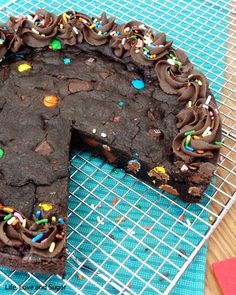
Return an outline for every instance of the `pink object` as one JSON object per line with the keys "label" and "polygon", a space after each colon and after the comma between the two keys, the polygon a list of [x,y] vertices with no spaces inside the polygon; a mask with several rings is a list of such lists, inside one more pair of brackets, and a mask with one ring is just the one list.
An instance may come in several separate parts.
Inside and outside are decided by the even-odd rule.
{"label": "pink object", "polygon": [[43,243],[47,242],[48,238],[45,238],[45,239],[40,242]]}
{"label": "pink object", "polygon": [[222,261],[213,263],[212,268],[220,287],[223,293],[223,295],[235,295],[236,293],[236,257],[234,258],[229,259]]}
{"label": "pink object", "polygon": [[17,219],[18,218],[21,223],[23,222],[23,219],[21,215],[17,212],[15,212],[14,215]]}

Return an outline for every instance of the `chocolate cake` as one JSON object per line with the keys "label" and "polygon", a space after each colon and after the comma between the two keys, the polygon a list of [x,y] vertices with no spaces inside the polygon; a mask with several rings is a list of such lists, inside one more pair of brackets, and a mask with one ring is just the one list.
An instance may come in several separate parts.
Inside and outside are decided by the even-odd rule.
{"label": "chocolate cake", "polygon": [[104,12],[100,17],[90,17],[79,12],[69,11],[58,16],[43,10],[39,10],[34,14],[30,14],[25,17],[10,17],[6,23],[0,25],[0,56],[1,60],[0,77],[1,94],[0,99],[0,219],[0,265],[18,270],[43,273],[65,274],[67,205],[69,170],[69,156],[71,144],[86,147],[105,157],[107,161],[164,191],[175,195],[186,202],[199,202],[210,181],[216,166],[221,140],[221,123],[215,100],[209,89],[208,80],[200,71],[196,70],[182,50],[173,48],[172,41],[167,41],[164,33],[154,34],[151,28],[138,21],[132,21],[125,24],[116,24],[114,18],[108,18]]}

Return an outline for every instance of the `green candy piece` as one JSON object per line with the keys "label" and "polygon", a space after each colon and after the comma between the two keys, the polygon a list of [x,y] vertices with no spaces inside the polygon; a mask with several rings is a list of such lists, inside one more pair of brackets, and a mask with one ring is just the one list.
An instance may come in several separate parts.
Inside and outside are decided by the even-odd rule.
{"label": "green candy piece", "polygon": [[52,50],[56,51],[61,49],[62,48],[61,43],[59,40],[55,39],[53,39],[51,43],[48,45],[50,46]]}
{"label": "green candy piece", "polygon": [[183,134],[186,136],[194,134],[196,131],[194,130],[190,130],[188,131],[187,131]]}
{"label": "green candy piece", "polygon": [[222,144],[222,142],[220,141],[215,141],[215,145],[221,146]]}
{"label": "green candy piece", "polygon": [[4,155],[4,151],[1,147],[0,149],[0,157],[1,159]]}
{"label": "green candy piece", "polygon": [[13,215],[11,214],[9,214],[4,217],[4,221],[6,221],[10,219]]}
{"label": "green candy piece", "polygon": [[190,142],[191,138],[191,135],[189,135],[186,137],[185,146],[188,146]]}
{"label": "green candy piece", "polygon": [[179,61],[175,61],[175,65],[180,66],[181,66],[181,63]]}
{"label": "green candy piece", "polygon": [[36,224],[40,225],[41,224],[49,222],[48,221],[48,219],[43,219],[36,221]]}

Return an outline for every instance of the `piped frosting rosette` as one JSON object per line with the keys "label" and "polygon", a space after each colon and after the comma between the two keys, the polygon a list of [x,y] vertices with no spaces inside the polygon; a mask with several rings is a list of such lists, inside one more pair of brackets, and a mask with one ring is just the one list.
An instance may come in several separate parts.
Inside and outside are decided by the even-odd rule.
{"label": "piped frosting rosette", "polygon": [[7,224],[7,221],[1,221],[0,224],[0,239],[5,245],[15,247],[17,248],[23,245],[23,240],[20,233],[16,228],[12,226]]}
{"label": "piped frosting rosette", "polygon": [[10,50],[13,52],[17,52],[23,43],[21,36],[20,38],[21,32],[21,26],[19,25],[15,26],[15,29],[12,25],[11,27],[11,17],[7,23],[1,23],[0,26],[0,59],[2,59],[4,57],[8,50]]}
{"label": "piped frosting rosette", "polygon": [[173,146],[174,153],[186,162],[190,162],[195,158],[199,158],[203,157],[212,159],[213,155],[212,151],[217,150],[220,148],[219,144],[215,140],[219,127],[220,123],[219,113],[215,104],[209,101],[211,97],[209,94],[207,101],[206,99],[199,99],[196,104],[192,107],[181,110],[177,117],[178,121],[177,126],[179,132],[173,141]]}
{"label": "piped frosting rosette", "polygon": [[38,9],[35,14],[29,14],[25,19],[23,22],[21,34],[21,38],[22,38],[24,44],[35,48],[39,47],[43,47],[49,45],[53,38],[57,33],[58,29],[58,18],[55,14],[48,12],[47,11],[43,9]]}
{"label": "piped frosting rosette", "polygon": [[0,59],[2,59],[5,55],[8,49],[8,45],[6,43],[6,34],[5,30],[1,28],[1,24],[0,27]]}
{"label": "piped frosting rosette", "polygon": [[143,65],[151,65],[157,60],[165,56],[168,52],[168,49],[172,46],[172,41],[166,41],[166,35],[163,33],[156,34],[154,35],[150,27],[147,26],[141,22],[137,21],[132,21],[122,25],[117,25],[114,29],[110,34],[112,38],[109,43],[110,47],[114,49],[114,54],[119,57],[123,56],[127,56],[131,55],[134,61]]}
{"label": "piped frosting rosette", "polygon": [[[41,227],[35,224],[33,224],[28,228],[30,229],[24,228],[21,229],[21,235],[24,242],[26,244],[30,246],[30,252],[33,253],[37,254],[44,257],[54,257],[60,253],[65,246],[65,235],[61,236],[60,232],[61,233],[64,227],[60,224],[52,224],[45,226]],[[41,236],[42,234],[42,238],[38,241],[34,240]]]}
{"label": "piped frosting rosette", "polygon": [[139,42],[141,43],[137,46],[141,48],[143,45],[143,37],[145,33],[149,28],[141,22],[137,21],[131,21],[127,23],[120,25],[116,25],[112,31],[110,33],[111,38],[109,44],[109,45],[113,50],[114,54],[118,57],[126,56],[130,56],[132,48]]}
{"label": "piped frosting rosette", "polygon": [[156,61],[168,54],[168,50],[171,46],[173,42],[171,41],[166,41],[166,35],[163,33],[161,33],[153,35],[151,31],[149,29],[144,35],[142,38],[138,38],[134,46],[132,46],[131,51],[131,55],[134,61],[143,65],[153,65],[155,61]]}
{"label": "piped frosting rosette", "polygon": [[59,16],[59,24],[58,22],[59,27],[59,31],[58,38],[63,40],[64,44],[67,45],[73,45],[77,44],[82,43],[83,39],[83,30],[85,27],[85,23],[90,24],[91,24],[91,20],[87,15],[74,11],[69,10]]}
{"label": "piped frosting rosette", "polygon": [[185,55],[181,50],[178,49],[171,52],[170,51],[169,58],[158,61],[155,67],[155,69],[160,85],[161,89],[165,92],[169,94],[175,94],[179,95],[178,102],[187,102],[191,101],[194,105],[199,97],[206,97],[208,88],[208,82],[206,78],[200,71],[193,69],[193,65],[189,62]]}
{"label": "piped frosting rosette", "polygon": [[65,246],[66,241],[65,228],[65,224],[63,218],[56,219],[56,216],[49,218],[44,218],[44,215],[42,211],[42,218],[40,219],[34,218],[34,220],[28,220],[23,214],[16,211],[15,209],[1,205],[0,210],[0,240],[7,246],[11,246],[19,248],[24,245],[28,245],[30,248],[30,253],[37,254],[44,257],[54,257],[58,255],[62,250]]}
{"label": "piped frosting rosette", "polygon": [[115,18],[113,17],[107,18],[105,11],[104,13],[102,13],[100,17],[94,17],[92,21],[92,24],[88,27],[87,25],[84,31],[84,37],[87,42],[91,45],[102,45],[108,42],[109,32],[113,29],[115,22]]}
{"label": "piped frosting rosette", "polygon": [[109,31],[113,28],[115,19],[114,17],[107,18],[106,13],[102,13],[101,17],[95,17],[91,18],[88,16],[79,12],[73,11],[68,11],[60,16],[59,24],[60,38],[63,39],[65,44],[74,45],[77,43],[81,43],[85,38],[85,41],[91,45],[99,46],[104,44],[108,42]]}

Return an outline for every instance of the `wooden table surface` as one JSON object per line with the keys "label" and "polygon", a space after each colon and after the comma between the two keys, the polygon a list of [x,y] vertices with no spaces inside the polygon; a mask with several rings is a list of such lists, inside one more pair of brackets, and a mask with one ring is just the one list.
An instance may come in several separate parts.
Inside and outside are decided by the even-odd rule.
{"label": "wooden table surface", "polygon": [[[211,267],[213,262],[220,261],[229,258],[236,257],[236,204],[234,204],[210,238],[208,243],[207,264],[206,276],[205,295],[222,295],[222,293],[212,271]],[[232,1],[230,8],[228,38],[226,60],[226,70],[225,78],[226,81],[222,91],[222,100],[225,104],[235,108],[236,106],[236,93],[235,95],[236,87],[235,88],[236,80],[236,6],[236,1]],[[224,160],[222,165],[235,173],[226,172],[222,167],[216,172],[236,186],[236,165],[232,163],[233,160],[236,164],[236,152],[230,150],[224,147],[224,154],[231,160]],[[226,106],[220,106],[224,124],[234,127],[232,129],[236,130],[236,111],[232,111]],[[218,185],[222,185],[221,189],[231,195],[236,192],[234,187],[228,183],[223,183],[218,180]],[[227,145],[236,150],[236,141],[233,136],[231,140],[227,140]],[[220,193],[218,197],[220,200],[224,198],[223,194]],[[225,118],[224,114],[229,115],[230,118]],[[212,208],[217,210],[213,204]]]}
{"label": "wooden table surface", "polygon": [[[211,266],[213,262],[220,261],[229,258],[236,257],[236,203],[230,210],[222,221],[209,240],[208,247],[209,245],[207,256],[206,284],[205,289],[205,295],[222,295],[220,289],[212,271]],[[236,295],[236,289],[235,292]]]}

